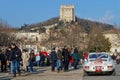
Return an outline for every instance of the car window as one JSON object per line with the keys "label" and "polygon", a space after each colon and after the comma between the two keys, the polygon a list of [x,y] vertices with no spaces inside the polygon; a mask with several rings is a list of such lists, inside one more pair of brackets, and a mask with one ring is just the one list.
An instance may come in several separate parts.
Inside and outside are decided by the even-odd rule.
{"label": "car window", "polygon": [[90,59],[95,58],[93,59],[100,58],[108,58],[108,54],[90,54],[89,57]]}

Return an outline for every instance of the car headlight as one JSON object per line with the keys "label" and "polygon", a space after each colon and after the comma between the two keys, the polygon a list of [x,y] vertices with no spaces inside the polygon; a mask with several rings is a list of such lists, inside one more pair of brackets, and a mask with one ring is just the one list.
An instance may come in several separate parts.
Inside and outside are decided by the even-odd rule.
{"label": "car headlight", "polygon": [[84,66],[85,69],[89,69],[89,66]]}
{"label": "car headlight", "polygon": [[114,67],[112,66],[108,66],[107,65],[108,69],[112,69]]}

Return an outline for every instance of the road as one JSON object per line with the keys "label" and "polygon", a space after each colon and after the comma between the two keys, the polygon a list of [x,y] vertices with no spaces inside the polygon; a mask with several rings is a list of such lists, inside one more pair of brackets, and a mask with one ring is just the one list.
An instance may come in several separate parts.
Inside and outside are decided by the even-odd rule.
{"label": "road", "polygon": [[116,65],[116,76],[106,75],[97,75],[87,76],[83,77],[83,79],[81,80],[120,80],[120,65]]}
{"label": "road", "polygon": [[0,73],[0,80],[120,80],[120,65],[116,65],[116,76],[106,75],[95,75],[87,76],[83,77],[83,71],[81,66],[79,69],[75,70],[71,68],[68,72],[61,72],[59,73],[55,72],[51,72],[50,67],[44,67],[36,68],[36,72],[31,74],[32,73],[22,73],[21,76],[17,76],[16,78],[11,77],[8,73]]}
{"label": "road", "polygon": [[37,71],[36,72],[31,74],[32,73],[22,73],[21,76],[17,76],[16,78],[11,77],[8,73],[0,73],[0,80],[82,80],[82,73],[83,71],[81,66],[79,69],[75,70],[71,68],[68,72],[61,72],[59,73],[55,72],[51,72],[51,68],[49,67],[39,67],[41,68],[36,68]]}

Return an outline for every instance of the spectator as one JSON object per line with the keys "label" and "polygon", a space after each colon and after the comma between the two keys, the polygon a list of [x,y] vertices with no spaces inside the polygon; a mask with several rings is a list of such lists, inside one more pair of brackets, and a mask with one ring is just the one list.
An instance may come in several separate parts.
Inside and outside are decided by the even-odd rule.
{"label": "spectator", "polygon": [[72,54],[74,59],[74,63],[73,66],[74,64],[74,69],[77,69],[78,61],[79,63],[79,57],[78,50],[79,49],[75,48],[73,54]]}
{"label": "spectator", "polygon": [[114,61],[115,63],[116,61],[116,57],[114,53],[112,56],[111,56]]}
{"label": "spectator", "polygon": [[73,52],[73,48],[72,47],[69,51],[70,55],[70,64],[69,64],[71,68],[73,66],[74,62],[74,57],[72,56]]}
{"label": "spectator", "polygon": [[29,54],[27,50],[25,49],[23,49],[22,56],[23,69],[24,71],[28,71],[29,59]]}
{"label": "spectator", "polygon": [[87,51],[84,55],[84,60],[87,61],[88,59],[88,53]]}
{"label": "spectator", "polygon": [[13,77],[17,77],[16,76],[17,71],[19,76],[20,76],[20,62],[22,58],[21,59],[22,54],[20,49],[15,45],[17,44],[12,43],[11,46],[12,49],[11,50],[10,60],[11,62],[11,69],[14,75],[13,76]]}
{"label": "spectator", "polygon": [[30,72],[32,73],[33,72],[33,68],[35,60],[35,56],[34,51],[33,49],[30,54],[29,60]]}
{"label": "spectator", "polygon": [[63,60],[64,62],[63,63],[64,71],[68,71],[69,62],[70,58],[69,52],[66,46],[65,45],[62,51]]}
{"label": "spectator", "polygon": [[11,51],[11,47],[9,47],[6,49],[7,61],[7,65],[9,68],[11,72],[12,74],[13,72],[11,70],[10,63],[10,59]]}
{"label": "spectator", "polygon": [[2,49],[2,53],[0,54],[1,66],[1,72],[6,72],[7,70],[7,57],[6,50],[4,49]]}
{"label": "spectator", "polygon": [[50,61],[49,56],[46,56],[47,62],[46,61],[46,66],[50,66]]}
{"label": "spectator", "polygon": [[46,55],[42,54],[41,54],[40,58],[41,56],[40,62],[40,66],[44,66],[45,65],[44,60],[45,62],[45,56]]}
{"label": "spectator", "polygon": [[119,64],[120,62],[120,55],[118,54],[117,53],[116,59],[116,63]]}
{"label": "spectator", "polygon": [[59,72],[61,68],[62,58],[62,53],[61,49],[58,49],[57,56],[57,68],[58,72]]}
{"label": "spectator", "polygon": [[40,66],[40,53],[38,52],[35,54],[36,58],[36,63],[39,68]]}
{"label": "spectator", "polygon": [[55,71],[55,68],[57,59],[57,55],[55,49],[56,48],[53,48],[51,53],[50,54],[50,58],[52,62],[51,70],[54,71]]}

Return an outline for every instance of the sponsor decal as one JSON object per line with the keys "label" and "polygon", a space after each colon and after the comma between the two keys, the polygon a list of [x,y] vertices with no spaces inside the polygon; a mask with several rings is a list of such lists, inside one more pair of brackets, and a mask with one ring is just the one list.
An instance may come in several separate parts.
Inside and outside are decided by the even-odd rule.
{"label": "sponsor decal", "polygon": [[96,64],[98,65],[103,63],[101,58],[97,59],[95,59],[97,60],[93,63]]}

